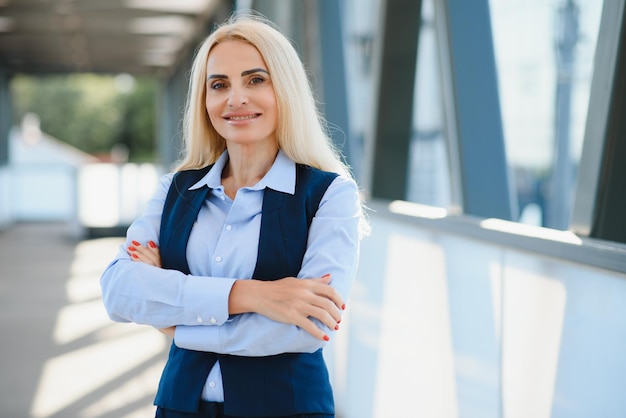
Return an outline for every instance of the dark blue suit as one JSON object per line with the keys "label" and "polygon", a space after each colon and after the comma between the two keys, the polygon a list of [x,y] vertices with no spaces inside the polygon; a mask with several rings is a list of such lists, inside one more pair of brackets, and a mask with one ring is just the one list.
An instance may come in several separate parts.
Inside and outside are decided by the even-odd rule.
{"label": "dark blue suit", "polygon": [[[163,408],[190,413],[197,412],[203,387],[210,370],[219,361],[222,373],[224,389],[224,414],[228,416],[259,417],[285,416],[309,413],[335,414],[331,387],[321,349],[314,353],[289,353],[263,357],[247,357],[195,351],[180,348],[172,344],[168,361],[161,378],[155,404]],[[291,195],[269,189],[264,190],[258,254],[253,279],[273,280],[298,275],[306,248],[308,229],[324,193],[337,175],[297,164],[295,195]],[[164,205],[159,242],[163,267],[190,274],[186,258],[186,246],[192,227],[209,191],[207,186],[193,191],[187,189],[201,179],[211,168],[183,171],[175,175]]]}

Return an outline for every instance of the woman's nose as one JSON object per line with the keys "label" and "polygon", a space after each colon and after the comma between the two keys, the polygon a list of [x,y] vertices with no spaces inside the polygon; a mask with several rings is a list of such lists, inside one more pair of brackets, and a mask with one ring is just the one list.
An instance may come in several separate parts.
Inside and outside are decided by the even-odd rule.
{"label": "woman's nose", "polygon": [[246,93],[245,88],[241,87],[231,87],[229,96],[228,101],[228,106],[235,107],[248,103],[248,97]]}

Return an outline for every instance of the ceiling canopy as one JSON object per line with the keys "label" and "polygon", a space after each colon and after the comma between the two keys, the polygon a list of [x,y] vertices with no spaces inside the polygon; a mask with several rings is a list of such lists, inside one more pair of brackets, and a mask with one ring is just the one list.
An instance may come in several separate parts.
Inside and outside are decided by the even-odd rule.
{"label": "ceiling canopy", "polygon": [[213,18],[219,13],[228,13],[230,2],[221,0],[0,0],[0,67],[13,73],[58,73],[81,72],[148,74],[167,74],[197,43],[198,37],[206,33]]}

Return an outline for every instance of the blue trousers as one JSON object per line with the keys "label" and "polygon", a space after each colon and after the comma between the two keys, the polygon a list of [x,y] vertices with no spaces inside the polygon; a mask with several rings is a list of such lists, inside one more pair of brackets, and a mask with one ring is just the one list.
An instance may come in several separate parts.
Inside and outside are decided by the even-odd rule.
{"label": "blue trousers", "polygon": [[[155,418],[246,418],[244,417],[233,417],[224,415],[223,404],[214,402],[201,402],[199,413],[187,413],[169,410],[157,407]],[[300,415],[277,417],[263,417],[266,418],[334,418],[334,415],[320,414],[300,414]]]}

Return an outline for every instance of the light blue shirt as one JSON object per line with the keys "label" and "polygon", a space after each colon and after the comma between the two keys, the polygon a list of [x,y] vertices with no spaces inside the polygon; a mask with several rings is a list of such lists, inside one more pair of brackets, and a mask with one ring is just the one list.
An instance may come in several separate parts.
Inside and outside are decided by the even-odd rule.
{"label": "light blue shirt", "polygon": [[[265,356],[288,352],[314,352],[325,344],[296,326],[277,322],[255,313],[228,316],[228,299],[231,288],[236,279],[251,279],[256,265],[263,195],[265,187],[291,194],[295,194],[295,164],[280,150],[269,172],[255,186],[241,188],[233,201],[227,196],[221,183],[221,174],[229,155],[224,153],[206,175],[189,189],[207,186],[211,189],[192,229],[187,248],[187,258],[191,276],[175,270],[166,270],[131,260],[126,251],[132,239],[144,245],[150,240],[158,242],[162,209],[173,175],[165,175],[142,215],[128,229],[126,242],[122,245],[116,258],[107,268],[101,278],[104,304],[111,318],[116,321],[146,324],[158,328],[177,326],[174,341],[180,348],[246,356]],[[298,278],[314,278],[330,273],[332,277],[331,285],[347,300],[356,271],[359,248],[359,226],[361,211],[356,183],[351,179],[340,175],[331,184],[324,195],[310,227],[306,251]],[[223,402],[222,378],[218,363],[209,374],[203,392],[203,400]],[[315,321],[329,336],[334,331]]]}

